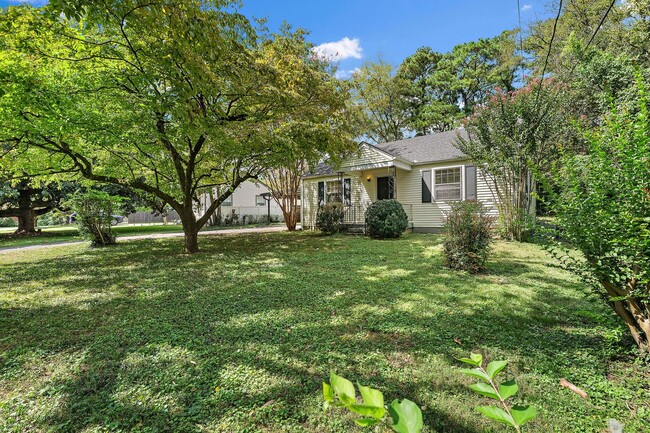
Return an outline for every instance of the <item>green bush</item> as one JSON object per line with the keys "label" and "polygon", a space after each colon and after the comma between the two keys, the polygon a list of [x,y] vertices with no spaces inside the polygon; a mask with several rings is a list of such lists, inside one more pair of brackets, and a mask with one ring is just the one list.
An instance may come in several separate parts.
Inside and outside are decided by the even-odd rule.
{"label": "green bush", "polygon": [[90,190],[83,193],[78,193],[73,196],[70,202],[72,208],[76,213],[76,220],[81,236],[86,239],[90,240],[93,246],[104,246],[116,244],[116,239],[111,230],[112,216],[116,199],[105,192],[94,190]]}
{"label": "green bush", "polygon": [[[650,354],[650,111],[650,97],[640,77],[639,80],[639,112],[613,112],[599,130],[587,133],[587,152],[577,155],[567,154],[563,161],[563,167],[557,175],[560,193],[553,202],[558,232],[554,234],[563,241],[552,245],[552,250],[563,266],[578,275],[594,289],[625,323],[638,348]],[[582,254],[566,249],[567,244]]]}
{"label": "green bush", "polygon": [[0,218],[0,227],[16,227],[17,225],[16,220],[15,222],[12,218],[6,217],[8,218],[2,217],[4,218]]}
{"label": "green bush", "polygon": [[330,235],[340,232],[342,228],[342,223],[344,212],[342,203],[335,202],[333,203],[329,203],[319,207],[316,220],[316,228],[322,232],[323,234]]}
{"label": "green bush", "polygon": [[401,204],[396,200],[380,200],[370,205],[366,212],[366,223],[368,235],[374,238],[399,238],[408,226],[408,218]]}
{"label": "green bush", "polygon": [[492,227],[495,219],[488,215],[486,209],[479,201],[460,201],[452,204],[446,222],[446,236],[443,247],[446,264],[449,268],[476,273],[482,270],[489,255],[492,238]]}

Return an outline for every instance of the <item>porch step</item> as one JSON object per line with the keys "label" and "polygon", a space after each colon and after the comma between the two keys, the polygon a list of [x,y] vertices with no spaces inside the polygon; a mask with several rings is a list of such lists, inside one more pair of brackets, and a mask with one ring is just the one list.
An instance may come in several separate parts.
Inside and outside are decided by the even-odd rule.
{"label": "porch step", "polygon": [[365,226],[363,225],[352,225],[348,226],[345,232],[346,234],[351,235],[365,235]]}

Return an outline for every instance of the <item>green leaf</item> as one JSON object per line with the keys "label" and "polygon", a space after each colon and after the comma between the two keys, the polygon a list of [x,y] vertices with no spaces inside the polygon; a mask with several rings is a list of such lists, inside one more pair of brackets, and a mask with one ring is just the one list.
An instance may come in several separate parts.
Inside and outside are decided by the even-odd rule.
{"label": "green leaf", "polygon": [[393,421],[391,428],[398,433],[418,433],[421,431],[423,423],[421,410],[415,403],[405,398],[400,404],[396,398],[388,407],[388,411]]}
{"label": "green leaf", "polygon": [[331,386],[342,402],[347,404],[347,405],[355,403],[355,392],[354,385],[348,380],[332,372],[330,375],[330,380]]}
{"label": "green leaf", "polygon": [[478,369],[461,369],[460,371],[465,374],[471,376],[484,380],[489,383],[489,378],[487,374],[483,371],[477,368]]}
{"label": "green leaf", "polygon": [[472,354],[471,353],[470,358],[458,358],[459,361],[476,366],[481,366],[482,362],[482,356],[479,354]]}
{"label": "green leaf", "polygon": [[506,367],[507,363],[507,361],[493,361],[488,364],[488,365],[486,369],[490,379],[494,379],[498,373],[499,373]]}
{"label": "green leaf", "polygon": [[349,410],[360,415],[364,416],[368,416],[377,419],[381,419],[384,415],[386,411],[382,405],[381,407],[359,404],[352,404],[348,406]]}
{"label": "green leaf", "polygon": [[492,406],[478,406],[476,409],[481,413],[491,419],[508,425],[516,428],[516,423],[510,415],[502,409],[498,407]]}
{"label": "green leaf", "polygon": [[504,400],[516,394],[518,390],[518,386],[514,380],[512,380],[505,382],[501,383],[498,387],[499,393]]}
{"label": "green leaf", "polygon": [[537,416],[537,412],[535,408],[530,406],[514,406],[511,410],[512,417],[518,425],[522,425]]}
{"label": "green leaf", "polygon": [[374,425],[380,422],[381,421],[377,419],[367,418],[363,418],[355,420],[355,423],[363,427],[366,427]]}
{"label": "green leaf", "polygon": [[481,395],[492,398],[496,400],[500,400],[498,395],[491,385],[484,383],[475,383],[477,384],[470,385],[469,388]]}
{"label": "green leaf", "polygon": [[332,402],[334,398],[334,393],[331,386],[327,383],[323,381],[323,396],[325,401],[328,402]]}
{"label": "green leaf", "polygon": [[379,390],[359,384],[357,384],[360,392],[363,398],[365,404],[370,406],[381,407],[383,408],[384,404],[384,398],[383,394]]}

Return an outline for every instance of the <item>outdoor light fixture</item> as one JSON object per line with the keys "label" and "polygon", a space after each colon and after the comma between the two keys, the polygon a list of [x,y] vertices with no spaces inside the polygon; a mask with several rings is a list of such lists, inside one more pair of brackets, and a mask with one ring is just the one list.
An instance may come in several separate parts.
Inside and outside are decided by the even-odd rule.
{"label": "outdoor light fixture", "polygon": [[270,206],[271,196],[272,196],[270,192],[267,192],[260,194],[263,199],[267,201],[267,224],[269,224],[271,223],[270,214]]}
{"label": "outdoor light fixture", "polygon": [[369,176],[371,175],[367,176],[366,180],[369,182],[371,182],[371,176]]}

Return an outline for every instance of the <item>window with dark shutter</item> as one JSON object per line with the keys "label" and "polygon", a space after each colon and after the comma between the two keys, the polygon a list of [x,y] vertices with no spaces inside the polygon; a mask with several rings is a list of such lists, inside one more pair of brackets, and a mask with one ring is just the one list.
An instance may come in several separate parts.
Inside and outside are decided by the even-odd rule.
{"label": "window with dark shutter", "polygon": [[465,165],[465,200],[477,200],[477,171],[475,165]]}
{"label": "window with dark shutter", "polygon": [[321,181],[322,182],[318,182],[318,206],[321,206],[325,204],[325,183]]}
{"label": "window with dark shutter", "polygon": [[422,175],[422,203],[432,203],[431,181],[432,179],[430,170],[421,171]]}

